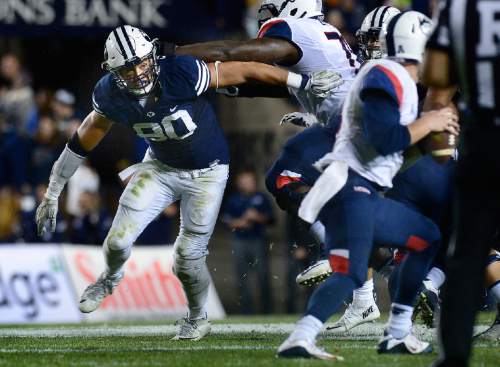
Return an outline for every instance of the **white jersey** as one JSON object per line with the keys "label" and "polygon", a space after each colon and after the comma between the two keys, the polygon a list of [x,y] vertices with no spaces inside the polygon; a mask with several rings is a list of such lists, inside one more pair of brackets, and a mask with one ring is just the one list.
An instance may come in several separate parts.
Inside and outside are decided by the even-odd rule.
{"label": "white jersey", "polygon": [[340,114],[342,110],[342,105],[360,66],[357,56],[352,50],[336,28],[315,18],[274,18],[263,24],[257,38],[267,37],[285,39],[297,48],[301,58],[295,65],[281,65],[296,73],[305,74],[325,70],[334,71],[342,75],[344,84],[337,89],[326,99],[319,98],[305,91],[290,90],[305,111],[314,114],[320,122],[326,124],[334,114],[340,119]]}
{"label": "white jersey", "polygon": [[[416,84],[412,79],[406,69],[400,64],[390,60],[379,59],[371,61],[364,65],[357,76],[347,97],[342,112],[342,122],[330,159],[346,162],[351,169],[367,179],[383,187],[391,188],[393,178],[401,167],[403,162],[403,151],[383,156],[379,154],[376,150],[364,137],[362,123],[363,115],[362,102],[360,96],[362,89],[367,87],[368,80],[377,87],[397,98],[399,105],[400,121],[401,125],[408,125],[417,119],[418,112],[418,96]],[[366,77],[370,73],[370,78]]]}

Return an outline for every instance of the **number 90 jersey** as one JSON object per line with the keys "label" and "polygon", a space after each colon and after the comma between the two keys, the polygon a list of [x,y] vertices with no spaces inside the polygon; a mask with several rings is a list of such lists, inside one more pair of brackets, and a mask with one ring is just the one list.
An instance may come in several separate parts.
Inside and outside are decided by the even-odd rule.
{"label": "number 90 jersey", "polygon": [[230,163],[227,143],[210,103],[202,95],[210,86],[210,74],[207,66],[204,62],[190,56],[172,56],[159,59],[159,75],[156,89],[143,104],[135,97],[118,87],[112,75],[108,73],[97,84],[93,93],[93,109],[99,114],[115,122],[132,128],[138,136],[146,139],[155,158],[171,167],[183,169],[200,169],[209,167],[215,163],[224,164]]}
{"label": "number 90 jersey", "polygon": [[299,61],[293,65],[279,64],[294,72],[302,74],[309,74],[313,72],[325,70],[333,71],[341,74],[344,81],[343,85],[338,88],[326,99],[319,98],[305,91],[290,89],[290,93],[295,96],[303,109],[307,112],[314,114],[321,123],[327,124],[333,116],[339,123],[343,102],[349,90],[360,64],[356,55],[336,28],[316,18],[288,18],[273,18],[263,24],[258,34],[258,38],[265,37],[283,39],[287,41],[297,49],[300,57]]}

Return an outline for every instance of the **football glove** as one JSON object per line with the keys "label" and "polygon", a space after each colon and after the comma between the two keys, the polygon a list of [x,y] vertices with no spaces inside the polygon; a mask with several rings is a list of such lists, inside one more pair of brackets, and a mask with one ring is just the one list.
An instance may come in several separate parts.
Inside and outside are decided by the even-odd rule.
{"label": "football glove", "polygon": [[37,226],[38,231],[38,235],[41,236],[46,232],[47,226],[50,232],[55,232],[56,226],[56,220],[58,209],[58,201],[50,199],[44,198],[38,207],[36,211],[36,216],[35,218]]}
{"label": "football glove", "polygon": [[315,115],[309,113],[293,112],[294,113],[289,113],[284,115],[280,121],[280,125],[288,124],[292,124],[301,127],[309,127],[319,122],[318,121]]}
{"label": "football glove", "polygon": [[327,98],[330,94],[333,91],[342,85],[344,82],[341,75],[338,73],[330,71],[317,71],[309,74],[309,81],[304,89],[309,91],[313,94],[321,98]]}

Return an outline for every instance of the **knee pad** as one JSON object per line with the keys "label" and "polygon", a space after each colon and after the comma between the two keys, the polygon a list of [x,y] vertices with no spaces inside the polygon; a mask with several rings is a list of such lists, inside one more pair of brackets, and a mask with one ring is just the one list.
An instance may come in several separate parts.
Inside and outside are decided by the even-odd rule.
{"label": "knee pad", "polygon": [[175,242],[174,246],[175,248],[176,258],[189,259],[205,258],[208,254],[208,243],[212,232],[195,232],[189,229],[182,228]]}
{"label": "knee pad", "polygon": [[110,250],[115,251],[122,251],[132,246],[132,243],[130,239],[125,230],[121,231],[111,230],[106,238],[104,242],[104,246]]}
{"label": "knee pad", "polygon": [[181,257],[176,254],[174,259],[173,272],[179,279],[183,285],[201,284],[204,285],[208,284],[210,280],[210,276],[206,264],[206,256],[196,259],[186,259]]}

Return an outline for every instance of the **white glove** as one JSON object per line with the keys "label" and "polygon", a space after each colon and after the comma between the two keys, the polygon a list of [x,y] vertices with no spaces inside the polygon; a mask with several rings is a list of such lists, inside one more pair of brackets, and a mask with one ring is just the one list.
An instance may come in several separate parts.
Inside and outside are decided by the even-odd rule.
{"label": "white glove", "polygon": [[331,92],[341,86],[344,82],[341,75],[338,73],[330,71],[320,71],[309,74],[309,81],[304,89],[309,91],[313,94],[321,98],[327,98]]}
{"label": "white glove", "polygon": [[309,127],[319,122],[318,121],[315,115],[309,113],[293,112],[294,113],[289,113],[284,115],[280,121],[280,125],[289,124],[291,124],[302,127]]}
{"label": "white glove", "polygon": [[[38,207],[36,211],[36,215],[35,219],[37,226],[38,231],[38,235],[41,236],[46,232],[46,228],[48,227],[51,233],[55,232],[56,226],[56,220],[58,209],[58,201],[50,199],[44,198]],[[48,221],[48,226],[46,225]]]}

